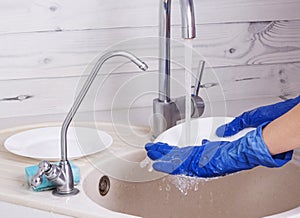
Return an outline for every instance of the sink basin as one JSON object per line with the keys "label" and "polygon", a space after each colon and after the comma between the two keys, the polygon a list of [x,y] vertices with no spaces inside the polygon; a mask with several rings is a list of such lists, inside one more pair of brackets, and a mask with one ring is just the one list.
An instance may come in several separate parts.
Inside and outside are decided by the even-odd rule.
{"label": "sink basin", "polygon": [[[233,174],[223,177],[211,179],[204,179],[179,176],[171,176],[151,170],[151,161],[147,162],[146,153],[143,149],[139,149],[120,156],[112,155],[108,158],[93,162],[94,169],[88,173],[83,182],[83,187],[84,191],[89,198],[98,204],[110,210],[143,217],[176,217],[180,218],[185,217],[223,218],[242,217],[262,217],[284,212],[300,206],[300,191],[299,187],[300,175],[300,166],[297,161],[293,161],[281,168],[273,169],[262,167],[258,167],[254,169]],[[197,134],[193,136],[193,143],[200,143],[203,138],[214,140],[221,140],[215,134],[215,130],[219,125],[231,121],[233,118],[204,118],[191,121],[193,132]],[[182,132],[182,125],[178,125],[168,130],[159,136],[157,141],[163,141],[173,145],[179,145],[183,142],[180,136]],[[103,181],[106,177],[106,184],[101,183],[101,194],[103,190],[109,191],[103,195],[99,194],[99,180]],[[238,135],[224,140],[233,140],[240,137],[251,129],[243,131]],[[107,184],[107,176],[110,182],[109,190]]]}
{"label": "sink basin", "polygon": [[[94,164],[95,168],[87,176],[83,182],[83,187],[84,191],[89,198],[98,204],[110,210],[143,217],[203,217],[207,218],[211,217],[216,218],[220,217],[224,218],[229,217],[260,217],[280,213],[294,208],[300,206],[300,191],[299,187],[300,175],[300,167],[292,163],[278,169],[272,169],[261,167],[215,179],[208,180],[166,175],[151,171],[141,167],[140,163],[146,156],[145,152],[141,150],[125,155],[122,159],[122,166],[119,161],[114,158]],[[106,174],[110,180],[110,188],[107,194],[103,196],[99,194],[99,181]],[[115,170],[110,174],[102,170],[105,166]],[[127,179],[136,176],[135,179],[129,180]],[[148,178],[143,180],[138,181],[139,178]]]}

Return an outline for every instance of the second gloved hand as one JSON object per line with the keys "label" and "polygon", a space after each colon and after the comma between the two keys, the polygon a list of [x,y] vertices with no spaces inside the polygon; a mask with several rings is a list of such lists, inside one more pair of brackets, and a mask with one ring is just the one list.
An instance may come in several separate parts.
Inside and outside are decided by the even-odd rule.
{"label": "second gloved hand", "polygon": [[251,127],[255,127],[255,128],[262,124],[266,122],[270,122],[276,119],[284,114],[290,110],[299,103],[300,103],[300,96],[298,96],[298,97],[274,104],[260,107],[257,108],[246,112],[237,117],[231,122],[227,124],[221,126],[217,129],[216,134],[220,137],[232,136],[240,131],[245,128]]}
{"label": "second gloved hand", "polygon": [[207,142],[201,146],[190,146],[181,148],[163,143],[148,143],[145,148],[149,157],[154,160],[153,167],[155,170],[175,175],[179,174],[188,176],[207,177],[211,177],[220,176],[239,171],[253,168],[260,165],[268,167],[280,167],[292,159],[292,151],[272,156],[269,152],[262,138],[262,129],[264,125],[263,125],[248,133],[244,137],[232,142],[223,141],[211,142]]}

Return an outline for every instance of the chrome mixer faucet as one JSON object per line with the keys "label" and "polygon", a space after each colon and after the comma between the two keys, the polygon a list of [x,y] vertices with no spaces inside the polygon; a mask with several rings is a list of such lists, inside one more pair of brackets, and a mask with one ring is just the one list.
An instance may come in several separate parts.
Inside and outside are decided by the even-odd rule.
{"label": "chrome mixer faucet", "polygon": [[[158,98],[153,100],[153,111],[154,115],[153,120],[153,137],[155,138],[162,132],[175,125],[178,120],[184,119],[185,115],[185,98],[181,97],[172,100],[170,96],[170,75],[171,71],[170,62],[170,52],[171,44],[170,40],[171,36],[171,0],[160,0],[159,34],[160,38],[159,49],[159,89]],[[195,20],[193,0],[179,0],[181,9],[182,38],[187,39],[193,39],[196,35]],[[200,89],[196,86],[196,95],[191,95],[192,107],[192,117],[198,117],[202,115],[204,110],[204,102],[198,95]],[[204,64],[202,69],[200,75],[202,75]],[[200,77],[199,79],[199,88],[200,86]]]}

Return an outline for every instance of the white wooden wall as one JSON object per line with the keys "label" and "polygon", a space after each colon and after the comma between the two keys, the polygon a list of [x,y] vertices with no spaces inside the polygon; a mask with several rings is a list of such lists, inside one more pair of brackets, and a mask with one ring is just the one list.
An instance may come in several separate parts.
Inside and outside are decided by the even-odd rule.
{"label": "white wooden wall", "polygon": [[[82,110],[110,110],[111,108],[122,109],[130,107],[139,108],[150,108],[157,86],[157,56],[158,14],[158,0],[10,0],[0,0],[0,118],[66,113],[73,101],[81,76],[86,74],[88,64],[98,55],[111,48],[126,49],[145,59],[151,68],[144,74],[123,59],[115,59],[108,62],[101,70],[98,83],[106,74],[111,73],[102,86],[94,88],[94,93],[98,92],[94,105],[83,106]],[[279,96],[287,98],[300,93],[300,0],[195,0],[197,24],[197,38],[193,41],[195,49],[209,62],[202,83],[217,85],[206,89],[201,92],[206,101],[216,102],[225,100],[229,101],[248,100],[252,100]],[[173,1],[173,26],[172,35],[175,40],[172,56],[174,60],[183,60],[182,48],[175,46],[180,43],[180,18],[178,1]],[[175,81],[183,81],[182,68],[174,63],[172,75]],[[183,89],[180,83],[173,82],[172,95],[177,96],[183,94]],[[22,95],[30,97],[21,101],[14,98]],[[199,60],[195,59],[193,63],[194,70]]]}

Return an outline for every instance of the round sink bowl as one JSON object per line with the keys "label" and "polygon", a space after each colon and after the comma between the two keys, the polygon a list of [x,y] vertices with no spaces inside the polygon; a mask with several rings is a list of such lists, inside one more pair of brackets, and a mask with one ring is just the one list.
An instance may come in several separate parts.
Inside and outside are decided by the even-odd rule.
{"label": "round sink bowl", "polygon": [[[223,218],[242,217],[262,217],[279,213],[292,209],[300,205],[300,191],[299,187],[300,175],[300,167],[292,163],[290,163],[281,168],[276,169],[272,169],[261,167],[215,179],[208,180],[191,178],[162,175],[158,177],[156,172],[143,169],[138,162],[146,156],[144,151],[136,152],[127,159],[133,162],[138,161],[126,169],[126,167],[120,167],[119,179],[116,170],[112,176],[97,169],[93,169],[88,175],[83,182],[83,187],[84,191],[90,199],[107,209],[114,211],[138,216],[151,218],[164,217],[180,218],[185,217]],[[99,190],[99,180],[103,180],[103,176],[107,176],[109,180],[109,187],[105,186],[101,188],[107,191],[103,197]],[[140,178],[143,178],[142,171],[148,179],[148,181],[133,182],[126,180],[137,172],[140,174]],[[100,163],[107,166],[115,166],[115,159],[104,161]],[[152,174],[153,180],[150,179]]]}
{"label": "round sink bowl", "polygon": [[[198,179],[189,177],[175,176],[171,176],[157,172],[146,167],[141,164],[146,157],[146,152],[141,149],[126,154],[121,157],[111,157],[104,160],[99,160],[93,163],[95,168],[87,175],[83,182],[83,188],[88,197],[98,204],[110,210],[143,217],[155,218],[160,217],[170,217],[174,218],[191,217],[217,218],[248,217],[253,218],[266,216],[284,212],[300,206],[300,191],[299,187],[300,175],[300,164],[296,161],[292,161],[283,167],[275,169],[260,167],[250,170],[237,173],[223,177],[212,179]],[[192,128],[198,135],[192,136],[196,143],[200,143],[203,138],[207,138],[213,140],[219,140],[215,134],[215,130],[218,126],[231,120],[230,118],[217,118],[213,119],[203,118],[192,122]],[[182,142],[180,137],[182,127],[179,125],[167,131],[158,137],[158,141],[162,141],[177,145]],[[246,130],[239,135],[226,140],[232,140],[243,135],[250,130]]]}

